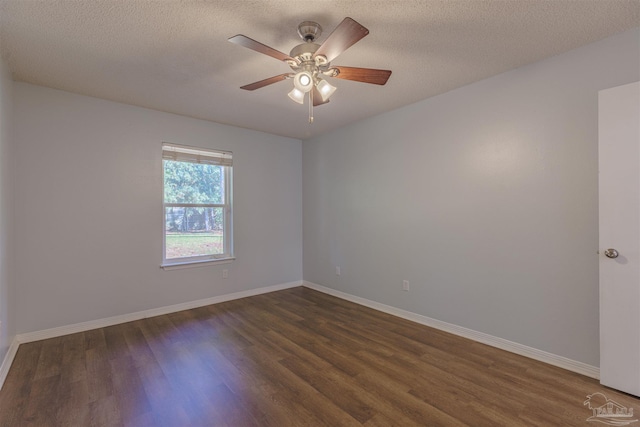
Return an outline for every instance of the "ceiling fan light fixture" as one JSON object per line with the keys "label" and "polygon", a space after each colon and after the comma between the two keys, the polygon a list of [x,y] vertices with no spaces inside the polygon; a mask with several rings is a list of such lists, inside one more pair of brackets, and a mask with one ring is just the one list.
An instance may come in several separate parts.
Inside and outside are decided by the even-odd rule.
{"label": "ceiling fan light fixture", "polygon": [[313,76],[307,71],[301,71],[296,74],[294,78],[294,87],[301,92],[306,93],[310,91],[313,87]]}
{"label": "ceiling fan light fixture", "polygon": [[241,89],[251,91],[285,80],[292,79],[294,88],[287,94],[293,101],[304,105],[306,94],[308,94],[309,122],[313,123],[313,107],[326,104],[337,88],[325,81],[323,77],[337,77],[344,80],[349,80],[379,85],[384,85],[391,74],[391,70],[385,70],[355,67],[339,66],[331,66],[331,62],[348,48],[369,34],[369,30],[351,18],[346,17],[331,33],[321,45],[315,42],[322,32],[322,28],[318,23],[311,21],[304,21],[298,27],[298,33],[304,42],[295,46],[288,55],[275,49],[241,34],[228,38],[231,42],[284,62],[290,67],[292,72],[285,73],[242,86]]}
{"label": "ceiling fan light fixture", "polygon": [[294,87],[288,94],[289,97],[294,101],[300,104],[304,104],[304,97],[305,93],[301,91]]}
{"label": "ceiling fan light fixture", "polygon": [[337,88],[328,83],[327,81],[320,79],[316,86],[322,98],[323,102],[326,102],[337,89]]}

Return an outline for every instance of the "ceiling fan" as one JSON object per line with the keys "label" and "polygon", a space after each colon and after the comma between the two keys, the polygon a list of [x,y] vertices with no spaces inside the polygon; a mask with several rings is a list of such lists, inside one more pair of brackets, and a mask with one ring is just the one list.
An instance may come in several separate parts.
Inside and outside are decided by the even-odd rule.
{"label": "ceiling fan", "polygon": [[317,22],[305,21],[298,25],[298,33],[304,42],[294,47],[288,55],[243,35],[237,35],[227,39],[231,42],[245,47],[287,63],[293,71],[242,86],[241,89],[252,91],[287,79],[293,79],[293,88],[288,95],[295,102],[303,104],[305,95],[309,93],[309,123],[313,122],[313,107],[327,103],[332,95],[337,89],[322,78],[326,76],[380,85],[384,85],[391,74],[391,70],[386,70],[330,65],[332,61],[344,51],[367,35],[369,30],[351,18],[347,17],[341,22],[321,45],[314,42],[322,33],[322,28]]}

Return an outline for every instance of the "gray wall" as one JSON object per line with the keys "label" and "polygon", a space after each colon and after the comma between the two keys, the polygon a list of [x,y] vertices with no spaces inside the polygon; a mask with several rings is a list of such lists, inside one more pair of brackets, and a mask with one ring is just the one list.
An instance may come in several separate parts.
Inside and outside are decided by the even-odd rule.
{"label": "gray wall", "polygon": [[[17,292],[16,324],[18,333],[35,331],[273,285],[302,280],[301,141],[125,105],[22,83],[14,83],[15,179],[16,280]],[[161,146],[162,141],[234,151],[234,223],[236,260],[230,264],[165,271],[160,268],[163,224],[162,203]],[[222,268],[229,269],[229,279],[222,279]]]}
{"label": "gray wall", "polygon": [[[640,32],[633,30],[549,59],[526,66],[303,142],[303,215],[304,279],[344,292],[540,349],[595,366],[599,366],[598,249],[597,91],[640,79]],[[402,292],[402,279],[410,280],[411,292]],[[341,266],[341,276],[335,274],[335,266]]]}
{"label": "gray wall", "polygon": [[12,183],[11,167],[13,162],[11,158],[11,131],[12,89],[13,83],[6,63],[0,59],[0,323],[0,361],[2,361],[15,334],[15,325],[13,321],[15,310],[15,302],[14,289],[11,278],[12,256],[12,246],[11,242],[12,234],[11,220],[12,212]]}

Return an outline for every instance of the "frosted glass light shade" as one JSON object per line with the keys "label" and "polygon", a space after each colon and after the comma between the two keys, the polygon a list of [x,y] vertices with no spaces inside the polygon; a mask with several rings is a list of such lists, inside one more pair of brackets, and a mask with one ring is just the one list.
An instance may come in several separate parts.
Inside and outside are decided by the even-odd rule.
{"label": "frosted glass light shade", "polygon": [[301,71],[295,75],[294,80],[294,84],[295,88],[304,93],[309,92],[313,87],[313,77],[310,73],[305,71]]}
{"label": "frosted glass light shade", "polygon": [[324,80],[320,80],[316,86],[323,100],[325,103],[336,90],[337,88],[333,86],[326,81]]}
{"label": "frosted glass light shade", "polygon": [[304,104],[304,97],[305,93],[301,91],[294,87],[288,94],[289,97],[294,101],[300,104]]}

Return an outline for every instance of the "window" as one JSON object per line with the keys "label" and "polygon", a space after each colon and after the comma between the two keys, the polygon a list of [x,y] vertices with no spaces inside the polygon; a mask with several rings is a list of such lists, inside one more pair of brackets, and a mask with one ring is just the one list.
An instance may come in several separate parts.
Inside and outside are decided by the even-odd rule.
{"label": "window", "polygon": [[164,227],[163,238],[163,266],[199,262],[222,260],[232,258],[232,206],[231,202],[232,152],[193,148],[172,144],[164,143],[162,148],[164,193],[163,202]]}

